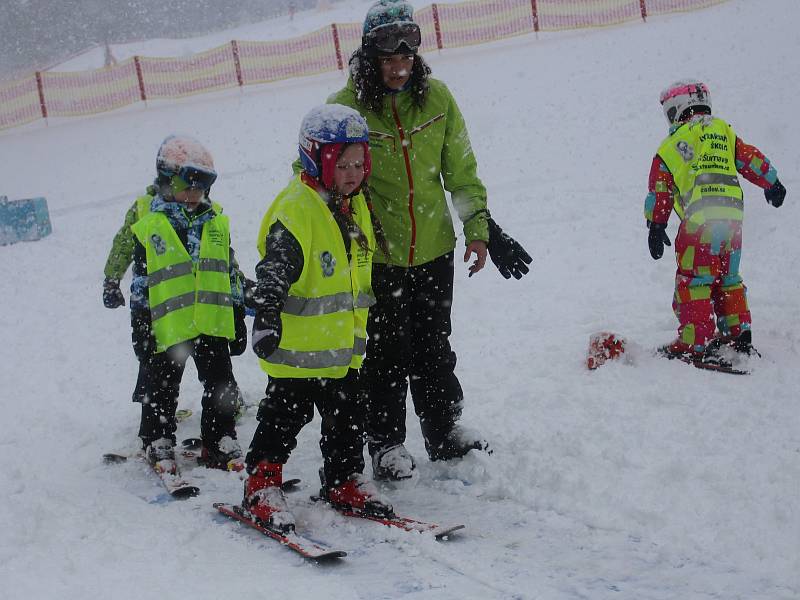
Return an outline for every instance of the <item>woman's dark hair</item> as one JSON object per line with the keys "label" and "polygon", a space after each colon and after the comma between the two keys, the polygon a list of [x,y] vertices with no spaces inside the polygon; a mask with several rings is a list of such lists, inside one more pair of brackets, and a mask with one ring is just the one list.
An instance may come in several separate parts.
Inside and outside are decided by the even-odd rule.
{"label": "woman's dark hair", "polygon": [[[349,59],[350,74],[355,86],[357,103],[361,106],[375,113],[381,113],[384,98],[387,93],[379,65],[380,57],[366,55],[362,48],[358,48]],[[414,103],[420,108],[424,105],[429,87],[428,82],[431,69],[420,55],[415,55],[409,85]]]}

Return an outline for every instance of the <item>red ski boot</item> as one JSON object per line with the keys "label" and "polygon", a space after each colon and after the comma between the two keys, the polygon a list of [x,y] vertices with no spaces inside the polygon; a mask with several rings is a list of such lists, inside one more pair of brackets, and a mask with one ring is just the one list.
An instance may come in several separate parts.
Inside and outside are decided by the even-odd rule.
{"label": "red ski boot", "polygon": [[354,473],[346,481],[332,488],[327,488],[324,483],[320,493],[321,497],[338,509],[347,510],[358,513],[363,513],[380,517],[390,517],[394,516],[393,508],[385,499],[381,497],[374,484],[362,474]]}
{"label": "red ski boot", "polygon": [[672,342],[658,348],[657,353],[669,359],[678,359],[685,362],[702,361],[705,354],[705,348],[699,349],[679,339],[677,339]]}
{"label": "red ski boot", "polygon": [[252,516],[264,526],[285,533],[295,530],[295,520],[293,515],[289,510],[282,488],[282,464],[263,461],[256,466],[245,482],[243,506]]}

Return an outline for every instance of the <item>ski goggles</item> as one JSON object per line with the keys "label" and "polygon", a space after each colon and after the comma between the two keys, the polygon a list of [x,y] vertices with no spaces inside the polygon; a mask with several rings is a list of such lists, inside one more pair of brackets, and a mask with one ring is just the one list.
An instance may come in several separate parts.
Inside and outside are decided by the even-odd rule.
{"label": "ski goggles", "polygon": [[183,166],[178,170],[176,174],[182,181],[186,183],[188,188],[200,189],[208,191],[216,180],[217,176],[216,172],[206,170],[191,166]]}
{"label": "ski goggles", "polygon": [[396,54],[401,53],[401,48],[404,44],[410,53],[416,53],[421,43],[421,32],[419,26],[413,22],[396,22],[379,26],[364,35],[364,46],[382,53],[389,54]]}

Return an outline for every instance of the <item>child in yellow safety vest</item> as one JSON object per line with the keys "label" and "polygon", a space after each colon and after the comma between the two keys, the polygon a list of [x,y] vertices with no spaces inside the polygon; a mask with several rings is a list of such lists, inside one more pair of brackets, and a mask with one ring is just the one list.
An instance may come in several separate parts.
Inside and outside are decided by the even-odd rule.
{"label": "child in yellow safety vest", "polygon": [[380,497],[373,484],[362,476],[365,410],[358,377],[366,348],[367,309],[375,302],[371,287],[372,258],[377,245],[386,252],[381,230],[364,195],[371,164],[367,123],[355,110],[331,103],[312,110],[304,119],[300,131],[299,151],[303,169],[273,201],[262,221],[258,242],[261,259],[256,268],[257,281],[251,301],[257,306],[251,343],[270,379],[257,416],[259,423],[246,458],[248,474],[242,506],[262,525],[285,531],[294,529],[294,520],[281,490],[283,465],[287,462],[301,428],[312,420],[315,405],[322,416],[321,448],[323,456],[321,496],[336,507],[382,515],[391,514],[393,508]]}
{"label": "child in yellow safety vest", "polygon": [[130,226],[135,238],[130,302],[134,348],[137,356],[146,366],[145,386],[139,434],[149,460],[158,471],[177,473],[174,453],[177,404],[180,384],[187,359],[192,356],[204,389],[202,401],[201,434],[206,466],[240,471],[244,466],[241,448],[236,438],[237,385],[232,373],[231,356],[242,354],[247,347],[247,332],[240,276],[230,242],[230,224],[219,206],[209,200],[208,193],[217,176],[211,155],[199,142],[188,136],[169,136],[161,145],[157,157],[158,192],[152,200],[147,213]]}
{"label": "child in yellow safety vest", "polygon": [[665,245],[672,245],[664,229],[674,208],[681,220],[675,243],[677,268],[673,306],[679,325],[677,339],[658,350],[666,357],[706,361],[718,360],[717,350],[725,344],[744,354],[756,353],[752,346],[751,317],[746,297],[746,288],[739,270],[742,246],[743,195],[738,178],[739,174],[763,189],[766,200],[776,208],[782,205],[786,192],[769,160],[756,148],[745,143],[726,122],[712,115],[710,92],[705,84],[694,79],[674,83],[661,93],[660,100],[670,126],[670,134],[662,143],[652,163],[649,180],[649,193],[645,202],[649,249],[653,260],[661,258]]}

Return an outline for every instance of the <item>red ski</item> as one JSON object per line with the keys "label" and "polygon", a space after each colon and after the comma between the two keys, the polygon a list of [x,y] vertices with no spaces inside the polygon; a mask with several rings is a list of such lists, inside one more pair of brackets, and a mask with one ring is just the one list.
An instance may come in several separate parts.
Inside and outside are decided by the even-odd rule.
{"label": "red ski", "polygon": [[463,524],[444,526],[435,523],[422,521],[407,517],[395,515],[386,516],[356,511],[333,504],[326,499],[319,496],[311,496],[312,500],[326,502],[335,510],[339,513],[345,516],[358,518],[373,521],[382,524],[386,526],[398,528],[410,532],[431,533],[437,539],[441,539],[445,538],[454,532],[466,528]]}
{"label": "red ski", "polygon": [[256,520],[242,506],[222,503],[216,503],[212,505],[222,514],[255,529],[270,538],[276,541],[306,558],[316,560],[320,560],[345,557],[347,552],[324,546],[305,537],[293,531],[289,533],[267,527]]}

